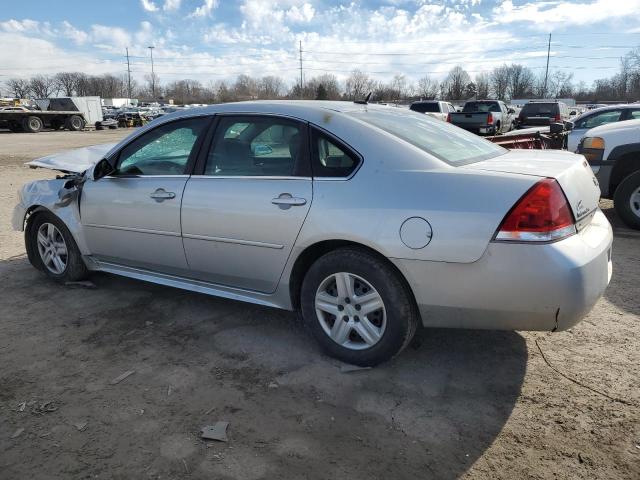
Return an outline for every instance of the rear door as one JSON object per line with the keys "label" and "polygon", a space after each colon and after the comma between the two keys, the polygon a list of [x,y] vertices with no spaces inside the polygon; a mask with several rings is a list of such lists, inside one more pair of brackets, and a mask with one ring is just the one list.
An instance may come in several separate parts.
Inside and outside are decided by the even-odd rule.
{"label": "rear door", "polygon": [[284,117],[264,115],[221,115],[217,122],[210,148],[186,186],[182,204],[182,229],[185,254],[193,277],[216,284],[269,293],[275,291],[287,260],[312,203],[312,188],[306,124]]}

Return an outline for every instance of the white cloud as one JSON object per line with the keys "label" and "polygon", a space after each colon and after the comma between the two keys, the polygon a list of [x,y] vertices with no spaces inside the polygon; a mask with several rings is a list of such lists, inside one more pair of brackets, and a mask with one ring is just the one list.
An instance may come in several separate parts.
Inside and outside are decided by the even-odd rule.
{"label": "white cloud", "polygon": [[531,2],[515,6],[512,0],[505,0],[493,10],[493,21],[505,24],[517,22],[528,22],[541,27],[556,25],[586,25],[593,24],[616,18],[627,17],[640,14],[640,0],[626,0],[622,1],[598,0],[587,2],[576,3],[565,1],[553,1]]}
{"label": "white cloud", "polygon": [[60,30],[62,36],[71,40],[78,45],[82,45],[88,41],[90,36],[84,31],[76,28],[66,20],[62,22],[62,26]]}
{"label": "white cloud", "polygon": [[210,16],[211,12],[218,6],[218,0],[204,0],[203,4],[195,9],[189,16],[194,17],[205,17]]}
{"label": "white cloud", "polygon": [[181,0],[165,0],[165,2],[163,6],[163,10],[166,11],[178,11],[181,5]]}
{"label": "white cloud", "polygon": [[305,3],[300,7],[293,5],[286,13],[286,19],[291,22],[296,23],[306,23],[310,22],[313,18],[315,14],[315,10],[313,6],[309,3]]}
{"label": "white cloud", "polygon": [[141,0],[141,4],[144,10],[148,12],[154,12],[158,11],[158,7],[157,6],[153,1],[149,0]]}
{"label": "white cloud", "polygon": [[126,47],[131,45],[131,36],[127,31],[119,27],[104,26],[104,25],[95,24],[91,26],[91,38],[93,42],[106,46],[114,47],[122,51]]}

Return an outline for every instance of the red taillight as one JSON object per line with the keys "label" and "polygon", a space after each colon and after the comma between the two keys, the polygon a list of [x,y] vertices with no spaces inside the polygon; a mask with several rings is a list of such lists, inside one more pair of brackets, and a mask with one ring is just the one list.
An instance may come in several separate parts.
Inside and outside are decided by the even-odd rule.
{"label": "red taillight", "polygon": [[488,125],[492,125],[494,120],[493,117],[492,113],[488,113],[487,119],[487,123]]}
{"label": "red taillight", "polygon": [[553,179],[547,178],[535,184],[516,204],[506,216],[498,230],[495,239],[505,241],[529,241],[540,242],[557,240],[576,233],[574,218],[566,198],[558,183]]}
{"label": "red taillight", "polygon": [[555,122],[559,122],[561,121],[561,117],[560,114],[557,114],[554,119]]}
{"label": "red taillight", "polygon": [[452,114],[448,113],[446,118],[446,122],[451,123],[451,115]]}

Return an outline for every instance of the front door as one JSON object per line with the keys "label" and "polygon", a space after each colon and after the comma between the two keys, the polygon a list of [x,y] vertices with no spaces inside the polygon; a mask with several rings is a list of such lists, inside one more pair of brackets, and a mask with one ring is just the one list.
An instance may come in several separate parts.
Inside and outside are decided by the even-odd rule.
{"label": "front door", "polygon": [[95,181],[89,181],[84,185],[80,203],[81,219],[90,251],[98,260],[142,268],[166,273],[185,274],[188,269],[181,238],[180,217],[180,205],[185,185],[189,177],[188,173],[210,119],[206,117],[196,117],[167,123],[145,133],[128,144],[117,154],[116,169],[113,174]]}
{"label": "front door", "polygon": [[238,116],[221,116],[209,153],[200,175],[193,175],[187,183],[182,204],[182,223],[184,248],[193,277],[221,285],[264,292],[274,292],[312,201],[312,186],[305,124],[276,116]]}

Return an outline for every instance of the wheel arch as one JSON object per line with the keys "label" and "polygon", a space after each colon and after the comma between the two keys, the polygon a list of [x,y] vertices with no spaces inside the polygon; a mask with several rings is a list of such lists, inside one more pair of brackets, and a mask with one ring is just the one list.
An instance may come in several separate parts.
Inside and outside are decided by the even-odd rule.
{"label": "wheel arch", "polygon": [[617,188],[627,176],[636,171],[640,171],[640,144],[636,144],[637,149],[631,151],[627,151],[615,158],[615,160],[609,181],[609,187],[608,196],[612,198]]}
{"label": "wheel arch", "polygon": [[371,247],[355,241],[339,239],[325,240],[319,241],[306,247],[296,258],[289,276],[289,293],[292,305],[294,310],[300,310],[300,294],[303,280],[307,272],[313,263],[319,258],[329,252],[342,248],[350,247],[362,250],[376,257],[382,261],[398,275],[398,277],[408,291],[415,310],[419,312],[413,290],[403,273],[399,270],[397,266],[377,250]]}

